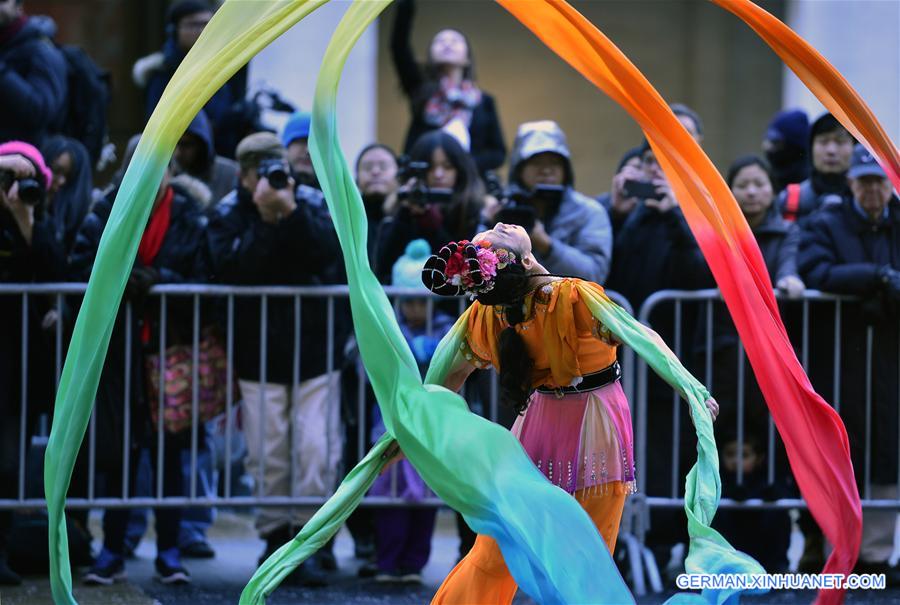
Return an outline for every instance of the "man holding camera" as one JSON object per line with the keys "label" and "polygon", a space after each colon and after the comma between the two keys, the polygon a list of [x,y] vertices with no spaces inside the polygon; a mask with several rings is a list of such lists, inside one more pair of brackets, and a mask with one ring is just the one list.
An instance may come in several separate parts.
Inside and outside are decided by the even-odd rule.
{"label": "man holding camera", "polygon": [[510,181],[520,192],[509,195],[491,212],[493,221],[520,224],[528,230],[537,260],[552,273],[573,276],[600,283],[605,281],[609,273],[612,254],[612,233],[608,213],[599,203],[573,189],[574,177],[565,134],[555,122],[547,120],[523,123],[519,128],[511,158]]}
{"label": "man holding camera", "polygon": [[[257,482],[256,493],[261,496],[326,496],[332,493],[342,455],[342,430],[340,424],[340,358],[349,322],[343,320],[343,305],[330,315],[326,298],[310,298],[302,301],[300,326],[295,325],[295,300],[290,297],[270,297],[263,308],[259,297],[246,296],[234,299],[235,364],[243,399],[242,415],[248,450],[247,471]],[[321,192],[295,183],[290,174],[285,149],[276,135],[256,132],[242,140],[236,149],[240,170],[238,187],[214,208],[207,234],[213,278],[220,283],[239,285],[321,285],[345,282],[340,247]],[[255,525],[267,545],[261,561],[294,536],[313,514],[309,509],[263,507]],[[305,585],[322,585],[327,582],[322,569],[333,569],[333,558],[327,548],[303,564],[294,579]],[[335,327],[333,357],[330,361],[326,352],[329,314]],[[298,361],[295,356],[296,330],[302,339]],[[267,318],[264,335],[259,329],[263,312]]]}

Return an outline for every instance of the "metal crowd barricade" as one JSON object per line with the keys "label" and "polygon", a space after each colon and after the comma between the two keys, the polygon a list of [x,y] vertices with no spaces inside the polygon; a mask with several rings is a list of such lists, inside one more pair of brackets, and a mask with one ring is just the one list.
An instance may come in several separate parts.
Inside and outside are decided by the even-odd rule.
{"label": "metal crowd barricade", "polygon": [[[715,396],[716,392],[713,382],[713,306],[723,300],[718,289],[690,291],[665,290],[656,292],[647,299],[640,310],[638,318],[643,324],[651,326],[650,315],[664,302],[674,302],[675,329],[674,342],[670,344],[678,357],[684,361],[685,348],[681,331],[684,302],[700,302],[705,304],[705,376],[699,377]],[[800,343],[794,343],[799,350],[799,358],[805,371],[809,371],[810,303],[831,303],[834,307],[834,338],[832,356],[834,368],[840,368],[843,354],[841,334],[842,318],[845,303],[859,300],[852,297],[835,295],[807,289],[799,302],[802,311]],[[900,493],[896,500],[870,498],[871,488],[871,467],[873,349],[874,329],[869,325],[866,330],[865,389],[865,431],[866,435],[862,500],[863,508],[880,509],[900,509]],[[636,460],[639,492],[644,492],[646,485],[648,404],[648,365],[642,360],[637,361],[636,435]],[[679,427],[682,403],[677,393],[673,393],[673,433],[671,475],[671,494],[667,497],[647,496],[647,504],[651,507],[682,507],[685,499],[678,497],[680,440]],[[742,481],[745,402],[744,389],[747,378],[744,367],[744,349],[738,340],[737,349],[737,388],[736,399],[738,459],[736,475],[739,485]],[[806,506],[802,499],[781,499],[771,502],[738,502],[723,498],[719,508],[802,508]],[[775,431],[773,419],[768,415],[767,459],[767,476],[770,483],[775,479]],[[831,393],[821,393],[834,407],[837,412],[841,413],[841,371],[834,371]],[[896,398],[900,407],[900,392]]]}
{"label": "metal crowd barricade", "polygon": [[[645,533],[649,528],[649,508],[654,507],[682,508],[685,502],[678,489],[684,480],[680,470],[681,408],[684,404],[677,393],[672,392],[672,452],[654,452],[654,455],[671,455],[671,493],[667,496],[646,494],[648,463],[647,440],[648,418],[648,364],[642,359],[637,359],[637,388],[635,404],[636,461],[639,493],[631,499],[636,507],[643,508],[643,513],[635,516],[645,522],[636,525],[637,544],[628,544],[636,591],[643,588],[643,579],[640,575],[640,562],[644,565],[648,579],[655,593],[663,590],[655,560],[649,549],[644,546]],[[694,291],[661,290],[651,295],[640,308],[638,319],[652,328],[651,314],[664,303],[673,303],[674,331],[670,345],[680,360],[687,361],[683,330],[685,303],[702,303],[706,308],[700,314],[705,325],[703,376],[698,376],[715,396],[716,386],[713,381],[714,306],[723,300],[718,289]],[[832,356],[834,367],[831,393],[821,393],[841,413],[841,371],[842,350],[841,329],[845,302],[854,302],[854,298],[807,290],[801,301],[801,327],[800,342],[794,345],[804,370],[809,371],[810,344],[810,303],[830,303],[834,305],[834,338]],[[894,499],[871,499],[871,467],[873,344],[873,328],[869,325],[866,331],[865,388],[865,450],[862,504],[865,509],[900,509],[900,494]],[[745,353],[738,337],[736,367],[736,414],[737,454],[736,479],[739,485],[743,482],[745,393],[746,376],[744,359]],[[798,498],[784,498],[773,501],[755,499],[740,501],[724,498],[720,502],[719,509],[793,509],[806,507],[805,501]],[[769,413],[766,454],[768,483],[774,482],[776,441],[774,422]],[[896,400],[900,407],[900,392]],[[720,313],[726,313],[723,304]]]}
{"label": "metal crowd barricade", "polygon": [[[108,357],[122,354],[125,358],[123,409],[122,494],[118,497],[97,495],[97,443],[96,406],[92,413],[85,439],[87,454],[87,484],[85,497],[70,497],[66,504],[72,509],[204,506],[319,506],[325,501],[325,497],[262,496],[258,480],[255,496],[239,496],[232,494],[232,422],[225,421],[223,495],[198,495],[198,388],[199,346],[202,322],[201,299],[224,299],[225,330],[228,385],[234,383],[234,323],[241,320],[235,313],[235,298],[257,297],[260,301],[260,382],[266,384],[267,358],[267,313],[269,301],[274,298],[292,298],[294,302],[294,337],[293,390],[299,385],[301,348],[310,344],[303,342],[300,326],[304,300],[323,298],[327,300],[327,337],[324,345],[329,372],[334,369],[332,352],[344,343],[335,343],[335,301],[349,297],[348,286],[236,286],[172,284],[155,286],[149,294],[159,298],[159,410],[164,408],[166,352],[170,302],[175,298],[191,299],[192,401],[190,439],[190,478],[187,493],[182,496],[163,496],[164,414],[157,414],[156,455],[156,479],[152,495],[130,496],[132,483],[131,421],[132,345],[132,304],[125,300],[124,351],[109,350]],[[87,284],[0,284],[0,297],[20,295],[22,302],[22,359],[17,498],[0,501],[0,509],[23,509],[45,506],[43,498],[26,497],[26,455],[32,444],[46,445],[46,428],[39,431],[28,444],[28,415],[29,303],[35,297],[53,298],[59,319],[55,325],[54,344],[55,383],[58,388],[62,369],[65,334],[71,323],[63,325],[65,304],[83,296]],[[366,419],[370,412],[365,398],[366,376],[362,371],[357,391],[358,426],[356,438],[359,452],[367,451],[369,443]],[[427,334],[432,334],[436,298],[417,289],[386,287],[386,291],[398,307],[400,297],[427,297]],[[630,399],[634,391],[634,353],[623,351],[623,388]],[[489,400],[484,413],[492,421],[498,420],[497,375],[492,373]],[[362,504],[368,506],[409,506],[409,501],[393,497],[367,497]],[[229,387],[226,391],[225,416],[230,420],[238,403]],[[628,302],[614,292],[608,292],[611,298],[631,312]],[[469,302],[461,296],[456,303],[456,310],[461,313]],[[439,506],[443,503],[435,497],[417,505]],[[358,460],[345,460],[343,469],[346,473]],[[257,479],[265,473],[263,462]],[[329,461],[338,465],[343,461]],[[296,477],[293,467],[290,475]]]}

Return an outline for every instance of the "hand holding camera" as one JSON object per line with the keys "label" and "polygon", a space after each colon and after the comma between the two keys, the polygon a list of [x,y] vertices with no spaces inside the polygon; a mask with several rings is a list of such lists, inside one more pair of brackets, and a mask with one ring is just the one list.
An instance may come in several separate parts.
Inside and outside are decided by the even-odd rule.
{"label": "hand holding camera", "polygon": [[44,198],[44,187],[35,179],[36,171],[31,162],[20,154],[0,156],[0,201],[10,212],[14,218],[24,239],[30,244],[34,222],[34,209]]}
{"label": "hand holding camera", "polygon": [[[644,176],[641,170],[633,166],[626,166],[613,177],[611,191],[611,208],[614,213],[621,215],[625,215],[631,212],[636,206],[641,198],[637,193],[635,186],[642,186]],[[655,188],[650,193],[655,195]]]}
{"label": "hand holding camera", "polygon": [[[531,236],[539,221],[538,207],[545,208],[545,215],[555,211],[562,202],[565,191],[565,187],[552,185],[538,185],[532,190],[527,190],[514,186],[510,186],[504,191],[500,202],[501,208],[494,216],[494,221],[522,226]],[[539,235],[539,243],[544,243]]]}
{"label": "hand holding camera", "polygon": [[670,186],[668,182],[664,179],[654,179],[653,181],[644,184],[653,188],[653,195],[644,198],[644,202],[647,207],[653,208],[662,213],[668,212],[678,205]]}
{"label": "hand holding camera", "polygon": [[282,160],[264,160],[258,167],[257,172],[259,179],[253,195],[253,199],[264,222],[271,223],[277,223],[280,219],[289,214],[297,207],[294,198],[294,181],[290,174],[288,164]]}
{"label": "hand holding camera", "polygon": [[413,161],[407,156],[402,156],[399,161],[398,176],[398,181],[404,183],[397,191],[397,199],[400,204],[409,208],[415,217],[424,213],[420,210],[427,206],[448,204],[452,202],[453,190],[428,186],[428,178],[429,164],[425,162]]}

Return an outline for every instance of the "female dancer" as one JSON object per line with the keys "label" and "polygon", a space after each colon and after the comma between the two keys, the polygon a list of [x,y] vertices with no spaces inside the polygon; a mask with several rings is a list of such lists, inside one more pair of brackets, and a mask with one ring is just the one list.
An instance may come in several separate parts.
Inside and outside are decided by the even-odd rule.
{"label": "female dancer", "polygon": [[[478,301],[469,309],[461,355],[444,384],[455,391],[476,367],[494,366],[499,372],[501,402],[514,407],[521,414],[512,430],[538,469],[554,484],[572,494],[590,516],[611,552],[614,548],[626,495],[634,491],[633,441],[629,406],[619,382],[620,371],[616,356],[618,342],[609,329],[595,318],[587,299],[602,294],[601,286],[578,279],[551,275],[534,259],[528,234],[522,227],[498,223],[493,229],[478,234],[471,242],[451,242],[427,262],[422,281],[436,293],[448,295],[469,294]],[[510,603],[518,587],[507,569],[496,541],[481,534],[469,554],[453,569],[436,594],[433,604]],[[705,404],[713,419],[718,413],[718,404],[708,395]]]}

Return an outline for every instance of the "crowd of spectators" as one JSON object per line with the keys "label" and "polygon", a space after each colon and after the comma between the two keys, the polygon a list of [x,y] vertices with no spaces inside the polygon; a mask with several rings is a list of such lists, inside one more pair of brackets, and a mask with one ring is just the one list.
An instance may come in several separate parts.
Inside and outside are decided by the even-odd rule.
{"label": "crowd of spectators", "polygon": [[[467,239],[501,221],[526,227],[537,259],[554,274],[594,280],[625,298],[635,311],[659,290],[715,288],[715,283],[655,154],[647,142],[627,141],[608,192],[593,196],[578,190],[565,132],[550,118],[520,124],[508,158],[495,101],[476,83],[471,48],[464,34],[448,28],[433,36],[423,65],[417,62],[410,43],[414,3],[400,0],[393,27],[390,50],[412,113],[403,155],[375,141],[356,158],[356,178],[368,221],[368,253],[374,272],[384,285],[414,287],[423,260],[447,241]],[[281,133],[247,132],[236,114],[247,87],[240,72],[211,99],[182,136],[155,198],[115,326],[97,396],[95,420],[98,438],[92,468],[84,451],[73,474],[72,496],[118,497],[125,489],[122,478],[160,475],[163,496],[184,496],[195,472],[207,497],[217,493],[213,463],[189,463],[190,431],[158,433],[148,392],[148,367],[161,343],[191,345],[195,309],[186,299],[169,301],[164,330],[154,284],[193,283],[241,286],[326,286],[346,283],[340,246],[308,151],[310,115],[294,113]],[[900,290],[900,203],[882,167],[832,115],[826,113],[810,123],[802,110],[781,111],[761,133],[762,148],[734,160],[724,176],[757,240],[791,335],[800,350],[798,306],[807,288],[849,296],[836,328],[833,307],[812,309],[808,317],[809,375],[818,391],[840,403],[857,478],[866,497],[897,499]],[[231,329],[246,471],[258,497],[326,497],[363,452],[348,449],[358,426],[371,444],[383,430],[371,391],[352,376],[361,374],[351,333],[350,308],[342,298],[304,297],[301,314],[291,297],[236,296],[230,325],[220,301],[204,301],[203,329]],[[88,279],[130,152],[110,187],[100,190],[83,142],[61,135],[67,82],[65,57],[50,43],[55,30],[46,18],[26,16],[22,0],[0,3],[0,222],[0,282],[82,282]],[[654,329],[672,343],[677,333],[682,355],[702,379],[705,358],[713,357],[712,389],[724,410],[718,426],[725,497],[773,499],[797,494],[780,443],[769,449],[768,414],[748,364],[738,382],[739,336],[720,303],[707,323],[703,307],[685,305],[677,322],[671,304],[661,304],[649,317]],[[69,338],[79,301],[1,296],[0,307],[6,322],[0,343],[0,498],[18,497],[21,425],[30,439],[41,415],[52,415],[54,356],[63,353],[54,334]],[[416,507],[360,513],[350,520],[358,556],[371,561],[360,569],[382,581],[418,581],[429,554],[435,511]],[[146,89],[147,115],[214,11],[202,0],[181,0],[169,12],[165,47],[134,65],[135,82]],[[155,510],[158,578],[171,583],[191,580],[181,558],[215,556],[204,533],[212,518],[172,507]],[[772,572],[785,572],[790,521],[785,511],[747,513],[739,510],[717,516],[717,525]],[[141,515],[111,508],[103,513],[103,543],[84,578],[89,583],[110,584],[124,575],[126,560],[143,531]],[[397,302],[398,322],[423,369],[458,309],[411,295]],[[648,439],[656,449],[687,462],[694,447],[685,415],[677,425],[669,387],[651,377],[646,389]],[[867,509],[858,571],[888,573],[892,583],[900,576],[890,564],[895,512]],[[312,508],[261,507],[255,525],[265,545],[260,563],[294,535],[311,518]],[[678,569],[673,547],[686,540],[677,509],[654,509],[648,542],[661,568]],[[646,461],[648,496],[681,496],[685,466],[673,474],[673,458],[661,454]],[[415,504],[428,490],[406,462],[373,486],[374,495],[397,493]],[[337,564],[328,546],[297,569],[291,580],[310,586],[324,585]],[[9,539],[15,516],[0,511],[0,585],[20,582]],[[811,517],[800,516],[805,539],[803,571],[821,570],[826,548]],[[705,133],[700,115],[680,103],[671,109],[699,144]],[[199,427],[199,460],[213,460],[215,445],[205,426]],[[347,401],[358,387],[368,409],[362,418]],[[485,390],[476,386],[468,399],[475,410],[486,407]],[[460,519],[461,557],[474,537]],[[73,513],[69,524],[85,529],[87,517]],[[772,530],[764,536],[747,530],[762,523]],[[495,174],[504,164],[509,168],[506,186]],[[122,451],[130,449],[129,468],[124,470]],[[142,482],[134,479],[127,489],[136,494]]]}

